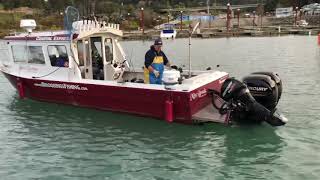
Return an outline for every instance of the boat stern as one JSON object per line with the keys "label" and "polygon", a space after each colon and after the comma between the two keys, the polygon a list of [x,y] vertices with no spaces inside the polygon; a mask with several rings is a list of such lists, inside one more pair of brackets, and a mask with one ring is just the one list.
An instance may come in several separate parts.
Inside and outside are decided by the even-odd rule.
{"label": "boat stern", "polygon": [[[229,77],[228,73],[224,72],[216,71],[207,71],[209,72],[202,73],[189,79],[184,80],[182,84],[181,83],[182,92],[175,92],[175,95],[173,96],[173,100],[175,116],[175,121],[181,121],[189,123],[199,122],[209,118],[199,118],[198,113],[203,110],[208,109],[208,106],[213,107],[211,104],[211,99],[210,90],[214,90],[220,92],[221,87],[224,81]],[[224,117],[219,117],[218,121],[224,121],[224,119],[222,120],[219,118],[226,118]],[[213,108],[212,112],[219,112]],[[212,116],[220,116],[220,114],[215,114]],[[206,110],[207,112],[210,110]]]}

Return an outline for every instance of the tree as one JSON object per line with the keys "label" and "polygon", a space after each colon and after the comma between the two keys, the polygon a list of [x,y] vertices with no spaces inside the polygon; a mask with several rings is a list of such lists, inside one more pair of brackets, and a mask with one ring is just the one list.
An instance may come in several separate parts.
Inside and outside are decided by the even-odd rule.
{"label": "tree", "polygon": [[265,10],[268,11],[275,11],[276,8],[279,2],[279,0],[268,0],[265,5]]}

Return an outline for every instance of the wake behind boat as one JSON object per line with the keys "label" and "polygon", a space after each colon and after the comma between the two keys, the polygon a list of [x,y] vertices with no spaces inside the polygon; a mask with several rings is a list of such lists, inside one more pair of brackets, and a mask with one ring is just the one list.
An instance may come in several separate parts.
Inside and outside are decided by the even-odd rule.
{"label": "wake behind boat", "polygon": [[[35,27],[35,20],[23,20],[20,25],[29,32],[10,36],[6,36],[0,45],[1,64],[0,69],[6,77],[17,90],[21,98],[30,98],[35,100],[51,102],[128,113],[156,118],[172,122],[188,123],[211,122],[229,123],[233,121],[244,119],[250,121],[260,122],[265,121],[274,126],[285,125],[286,119],[275,110],[281,94],[280,79],[273,73],[259,73],[249,76],[242,82],[229,78],[228,73],[214,70],[206,71],[200,73],[192,72],[188,75],[183,72],[173,69],[169,69],[164,71],[161,85],[144,83],[142,71],[134,71],[127,61],[123,50],[118,40],[123,34],[118,24],[108,24],[94,20],[85,20],[72,22],[72,30],[52,32],[31,32]],[[250,94],[249,90],[259,92]]]}

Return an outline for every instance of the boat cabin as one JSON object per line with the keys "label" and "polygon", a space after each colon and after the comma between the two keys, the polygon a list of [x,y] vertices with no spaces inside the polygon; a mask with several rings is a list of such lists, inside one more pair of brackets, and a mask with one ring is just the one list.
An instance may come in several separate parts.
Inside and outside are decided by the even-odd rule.
{"label": "boat cabin", "polygon": [[[126,61],[125,54],[122,48],[118,42],[118,38],[122,36],[122,32],[119,28],[119,24],[101,24],[91,21],[78,21],[73,24],[74,30],[73,34],[67,31],[45,32],[32,32],[17,34],[10,36],[6,36],[2,42],[0,48],[1,54],[6,54],[7,56],[2,62],[8,66],[18,65],[18,72],[35,77],[35,70],[39,76],[52,72],[53,76],[47,75],[48,78],[54,78],[61,81],[70,80],[68,81],[83,79],[102,80],[123,81],[124,72],[129,70],[129,65]],[[127,78],[134,76],[126,74]],[[139,79],[143,78],[142,72]],[[60,73],[55,73],[57,71]]]}
{"label": "boat cabin", "polygon": [[[165,70],[162,77],[163,84],[144,84],[144,71],[134,71],[126,60],[126,56],[118,40],[123,35],[117,24],[108,24],[95,21],[84,20],[72,23],[73,29],[69,31],[41,32],[31,32],[35,27],[35,21],[25,21],[21,27],[27,29],[27,33],[23,33],[6,36],[0,43],[0,70],[17,90],[21,98],[28,97],[38,100],[61,103],[107,110],[131,113],[165,119],[169,121],[175,120],[187,123],[192,123],[197,112],[206,107],[212,108],[210,97],[207,89],[219,91],[221,85],[229,75],[225,72],[215,71],[206,71],[199,74],[192,74],[190,68],[188,77],[182,79],[179,70]],[[225,122],[226,116],[224,115],[213,119],[212,121]]]}
{"label": "boat cabin", "polygon": [[[142,69],[138,70],[134,70],[130,67],[123,50],[118,40],[123,34],[118,24],[108,24],[100,22],[84,20],[73,22],[73,31],[37,32],[32,32],[28,24],[28,32],[6,36],[0,44],[1,61],[2,65],[0,67],[3,72],[14,75],[18,77],[66,82],[77,82],[94,84],[113,85],[119,86],[117,83],[126,82],[125,86],[131,87],[162,90],[167,87],[155,84],[144,84],[144,74]],[[192,78],[182,75],[186,77],[179,85],[174,87],[174,90],[189,91],[223,76],[225,76],[225,72],[218,72],[214,71],[199,74],[195,72],[189,72]],[[165,70],[163,78],[170,85],[179,83],[180,73],[174,70],[168,71]],[[217,75],[211,76],[207,74],[213,73]]]}

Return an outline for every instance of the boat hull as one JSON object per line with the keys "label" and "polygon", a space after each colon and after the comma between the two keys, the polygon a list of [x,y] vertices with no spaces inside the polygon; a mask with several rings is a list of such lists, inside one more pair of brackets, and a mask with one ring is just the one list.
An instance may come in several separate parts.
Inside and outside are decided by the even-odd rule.
{"label": "boat hull", "polygon": [[172,102],[172,114],[174,122],[185,123],[189,124],[194,122],[192,116],[211,102],[211,98],[207,92],[208,89],[214,89],[219,91],[222,83],[221,79],[225,79],[227,76],[216,80],[191,91],[176,91],[126,87],[119,85],[120,86],[115,86],[96,84],[90,84],[67,82],[22,78],[3,72],[6,77],[17,90],[22,98],[26,97],[34,100],[58,103],[104,110],[128,113],[165,120],[168,112],[166,110],[166,102]]}

